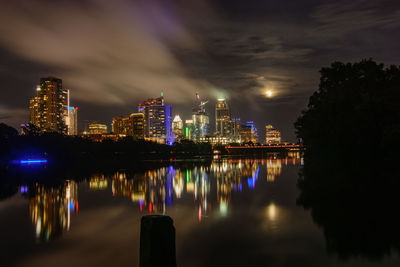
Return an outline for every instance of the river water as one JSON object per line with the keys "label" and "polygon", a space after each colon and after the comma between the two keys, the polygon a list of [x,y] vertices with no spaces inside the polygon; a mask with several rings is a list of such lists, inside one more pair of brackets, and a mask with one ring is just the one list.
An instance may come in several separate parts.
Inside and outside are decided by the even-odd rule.
{"label": "river water", "polygon": [[173,218],[176,231],[177,266],[400,266],[399,254],[394,252],[379,259],[371,260],[367,257],[359,256],[342,259],[333,251],[328,252],[323,230],[315,224],[309,211],[295,204],[299,191],[296,184],[303,160],[298,156],[290,158],[242,159],[222,159],[201,163],[182,163],[140,172],[135,172],[120,170],[108,173],[95,173],[76,181],[73,176],[67,181],[54,185],[46,185],[39,182],[31,184],[19,184],[17,193],[0,201],[0,244],[1,266],[138,266],[139,258],[140,218],[147,214],[166,214]]}

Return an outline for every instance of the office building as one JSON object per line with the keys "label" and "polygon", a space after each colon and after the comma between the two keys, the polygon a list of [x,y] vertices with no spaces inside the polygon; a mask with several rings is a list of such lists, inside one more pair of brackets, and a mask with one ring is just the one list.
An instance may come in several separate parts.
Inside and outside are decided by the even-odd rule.
{"label": "office building", "polygon": [[150,141],[161,143],[170,144],[170,145],[174,142],[174,138],[172,132],[171,105],[165,105],[164,100],[163,93],[161,93],[161,97],[153,99],[149,99],[140,103],[138,107],[138,111],[144,115],[144,128],[145,138]]}
{"label": "office building", "polygon": [[64,113],[64,119],[67,129],[67,134],[70,135],[77,135],[78,133],[78,125],[77,118],[78,108],[76,107],[70,106],[70,90],[67,90],[67,105],[65,106]]}
{"label": "office building", "polygon": [[187,120],[185,120],[185,138],[191,140],[192,140],[193,128],[193,120],[191,119]]}
{"label": "office building", "polygon": [[226,137],[231,135],[232,133],[232,125],[230,115],[230,111],[227,103],[225,99],[218,99],[216,106],[215,114],[216,118],[216,130],[215,135],[217,136]]}
{"label": "office building", "polygon": [[[35,126],[39,127],[40,123],[40,119],[39,104],[39,97],[37,96],[32,98],[31,97],[29,104],[30,117],[29,124],[35,125]],[[40,86],[38,86],[36,90],[39,91],[40,91]]]}
{"label": "office building", "polygon": [[122,136],[131,136],[136,139],[144,139],[144,114],[142,113],[132,113],[131,115],[127,116],[119,116],[112,119],[112,132],[117,135]]}
{"label": "office building", "polygon": [[232,133],[232,141],[234,142],[241,143],[240,128],[240,118],[232,118],[231,121],[232,127],[231,125]]}
{"label": "office building", "polygon": [[92,135],[99,135],[106,134],[108,132],[108,128],[106,124],[96,123],[90,123],[89,126],[89,134]]}
{"label": "office building", "polygon": [[64,117],[67,97],[67,92],[62,89],[62,80],[52,77],[48,77],[46,78],[40,78],[40,84],[36,90],[36,96],[30,100],[30,123],[38,127],[41,132],[55,132],[65,134],[67,133],[67,128]]}
{"label": "office building", "polygon": [[66,114],[64,117],[67,128],[67,134],[70,135],[77,135],[78,133],[78,121],[77,119],[78,107],[67,106],[66,109]]}
{"label": "office building", "polygon": [[176,115],[173,120],[172,123],[172,130],[175,135],[175,138],[179,138],[179,139],[183,137],[184,133],[183,132],[183,122],[179,115]]}
{"label": "office building", "polygon": [[195,141],[200,141],[200,138],[207,136],[209,133],[209,117],[205,110],[205,106],[208,102],[207,100],[203,101],[200,100],[200,97],[198,93],[196,93],[196,101],[193,107],[192,112],[192,119],[193,123],[192,128],[192,134],[191,139]]}
{"label": "office building", "polygon": [[253,121],[249,121],[244,125],[240,125],[239,134],[240,132],[240,138],[242,143],[249,143],[247,142],[257,143],[258,141],[258,137],[257,130],[255,126]]}
{"label": "office building", "polygon": [[270,125],[266,125],[266,144],[280,144],[281,142],[281,135],[280,131],[274,128],[274,126]]}

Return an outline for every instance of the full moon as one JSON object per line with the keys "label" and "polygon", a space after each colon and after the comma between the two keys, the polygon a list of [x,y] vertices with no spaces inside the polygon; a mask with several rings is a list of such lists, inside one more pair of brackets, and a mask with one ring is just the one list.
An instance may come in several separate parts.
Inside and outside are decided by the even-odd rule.
{"label": "full moon", "polygon": [[269,97],[273,96],[272,95],[272,91],[271,90],[267,90],[266,92],[266,96]]}

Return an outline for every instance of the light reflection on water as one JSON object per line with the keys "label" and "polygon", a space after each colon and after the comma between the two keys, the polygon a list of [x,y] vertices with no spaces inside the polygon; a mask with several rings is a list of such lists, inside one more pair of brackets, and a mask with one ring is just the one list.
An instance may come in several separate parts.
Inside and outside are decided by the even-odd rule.
{"label": "light reflection on water", "polygon": [[140,217],[147,214],[167,214],[173,218],[176,231],[177,259],[178,266],[399,266],[399,256],[385,258],[383,262],[372,262],[359,258],[344,263],[328,253],[323,231],[312,219],[309,212],[295,204],[299,193],[296,187],[299,167],[304,163],[299,154],[295,153],[286,158],[244,159],[223,159],[205,163],[185,163],[139,172],[124,170],[106,173],[96,173],[74,180],[74,176],[54,186],[37,183],[20,185],[16,195],[0,202],[0,257],[5,260],[3,265],[40,266],[53,266],[59,264],[81,266],[138,266]]}
{"label": "light reflection on water", "polygon": [[78,214],[79,207],[78,196],[78,186],[76,182],[72,181],[66,181],[64,185],[57,188],[46,188],[40,185],[35,185],[33,195],[29,199],[29,210],[32,221],[35,227],[35,233],[38,240],[43,241],[48,241],[61,235],[64,230],[70,230],[71,214]]}
{"label": "light reflection on water", "polygon": [[[109,177],[103,174],[93,174],[87,182],[90,191],[108,190],[111,186],[112,196],[116,198],[128,198],[138,205],[139,212],[144,214],[157,213],[165,214],[175,201],[184,197],[193,199],[193,205],[196,209],[198,223],[208,217],[208,213],[216,209],[221,217],[228,216],[232,194],[255,190],[258,179],[265,179],[271,183],[275,183],[282,171],[282,165],[295,165],[301,163],[301,158],[294,158],[244,159],[225,159],[214,161],[209,165],[190,168],[175,168],[171,166],[148,171],[138,174],[130,174],[119,170]],[[77,182],[71,180],[56,188],[49,188],[36,184],[30,189],[29,200],[30,215],[35,229],[38,241],[48,241],[61,236],[62,232],[70,230],[71,226],[71,217],[78,215],[79,207],[79,189]],[[272,203],[266,207],[268,220],[274,223],[279,217],[279,208],[276,204]],[[266,169],[266,177],[259,177],[260,168]],[[21,193],[26,191],[25,185],[21,187]]]}

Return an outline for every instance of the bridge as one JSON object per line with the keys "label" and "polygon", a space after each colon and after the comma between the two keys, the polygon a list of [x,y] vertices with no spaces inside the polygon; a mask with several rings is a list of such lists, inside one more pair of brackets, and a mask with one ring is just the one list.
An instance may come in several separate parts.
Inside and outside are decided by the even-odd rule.
{"label": "bridge", "polygon": [[279,144],[277,145],[270,145],[248,146],[226,146],[225,148],[230,155],[240,155],[257,154],[257,155],[261,154],[276,153],[295,152],[299,152],[303,150],[304,150],[304,146],[299,144]]}

